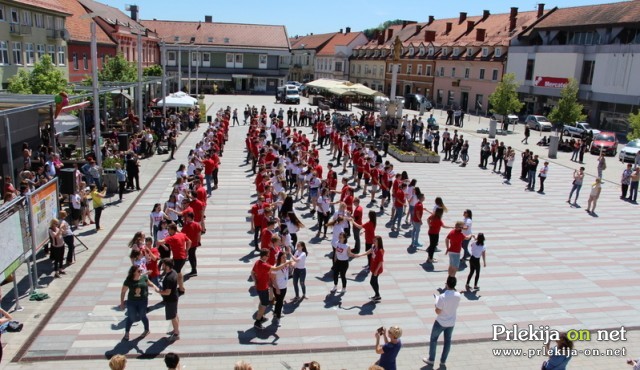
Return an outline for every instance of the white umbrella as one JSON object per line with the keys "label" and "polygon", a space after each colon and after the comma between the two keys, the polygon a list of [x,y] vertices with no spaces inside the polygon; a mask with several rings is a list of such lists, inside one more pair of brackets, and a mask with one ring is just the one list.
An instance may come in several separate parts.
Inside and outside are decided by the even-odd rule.
{"label": "white umbrella", "polygon": [[196,103],[197,103],[197,99],[191,97],[184,93],[180,92],[178,93],[172,94],[160,100],[156,104],[157,106],[162,107],[166,105],[167,107],[186,108],[193,108]]}

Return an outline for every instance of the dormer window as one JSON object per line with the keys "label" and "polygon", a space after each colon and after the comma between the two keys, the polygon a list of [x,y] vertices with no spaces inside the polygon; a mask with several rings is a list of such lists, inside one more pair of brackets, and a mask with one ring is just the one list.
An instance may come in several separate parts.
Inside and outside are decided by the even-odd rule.
{"label": "dormer window", "polygon": [[374,56],[377,57],[381,56],[380,55],[380,51],[378,48],[375,52]]}
{"label": "dormer window", "polygon": [[446,48],[442,48],[442,54],[443,56],[447,56],[448,52],[448,49]]}
{"label": "dormer window", "polygon": [[434,48],[432,47],[431,46],[428,50],[428,54],[429,56],[433,56],[435,52]]}
{"label": "dormer window", "polygon": [[361,49],[359,52],[359,56],[361,57],[364,56],[364,50]]}
{"label": "dormer window", "polygon": [[471,57],[473,54],[473,49],[471,48],[467,48],[467,57]]}
{"label": "dormer window", "polygon": [[484,57],[488,57],[489,53],[489,48],[485,47],[484,47],[482,49],[482,56]]}
{"label": "dormer window", "polygon": [[459,55],[459,47],[458,49],[457,47],[453,49],[453,55],[454,57],[458,57]]}
{"label": "dormer window", "polygon": [[424,56],[425,54],[425,49],[422,45],[419,50],[419,54],[420,56]]}
{"label": "dormer window", "polygon": [[179,36],[175,36],[174,39],[175,42],[179,42],[180,41],[180,37]]}
{"label": "dormer window", "polygon": [[413,56],[414,54],[414,49],[412,45],[410,48],[409,46],[409,50],[408,54],[409,56]]}
{"label": "dormer window", "polygon": [[496,48],[495,51],[495,57],[497,58],[501,57],[501,48]]}

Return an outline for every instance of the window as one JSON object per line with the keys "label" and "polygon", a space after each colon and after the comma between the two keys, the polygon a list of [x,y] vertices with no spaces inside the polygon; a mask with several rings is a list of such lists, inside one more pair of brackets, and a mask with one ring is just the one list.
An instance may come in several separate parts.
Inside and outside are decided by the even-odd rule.
{"label": "window", "polygon": [[486,69],[482,68],[479,73],[479,78],[480,80],[484,80],[485,78],[485,70]]}
{"label": "window", "polygon": [[458,57],[459,55],[459,47],[458,49],[457,47],[453,49],[453,55],[454,57]]}
{"label": "window", "polygon": [[170,51],[168,52],[167,53],[167,64],[170,66],[177,66],[176,53],[175,51]]}
{"label": "window", "polygon": [[378,72],[377,67],[377,65],[374,65],[372,70],[372,74],[374,77],[377,76]]}
{"label": "window", "polygon": [[203,53],[202,56],[202,61],[203,67],[210,67],[211,65],[211,54],[209,53]]}
{"label": "window", "polygon": [[471,48],[467,48],[467,57],[472,57],[473,55],[473,49]]}
{"label": "window", "polygon": [[77,53],[72,53],[72,61],[74,71],[79,69],[79,64],[78,60]]}
{"label": "window", "polygon": [[381,66],[380,68],[379,75],[381,77],[385,76],[384,75],[384,67]]}
{"label": "window", "polygon": [[351,64],[350,68],[350,72],[351,74],[355,74],[355,65],[353,64]]}
{"label": "window", "polygon": [[407,66],[407,75],[411,75],[412,73],[412,66],[413,65],[409,64]]}
{"label": "window", "polygon": [[89,70],[89,66],[87,54],[85,53],[83,53],[83,69],[85,70]]}
{"label": "window", "polygon": [[54,29],[54,27],[53,16],[49,15],[46,15],[45,18],[45,28],[48,29]]}
{"label": "window", "polygon": [[588,85],[592,85],[594,70],[595,65],[595,61],[583,61],[583,65],[582,70],[580,84]]}
{"label": "window", "polygon": [[209,43],[213,43],[214,42],[214,38],[212,37],[208,37],[208,39],[207,39]]}
{"label": "window", "polygon": [[428,50],[428,56],[433,56],[435,52],[434,48],[432,47],[431,46]]}
{"label": "window", "polygon": [[445,75],[445,69],[444,67],[440,67],[439,76],[442,77]]}
{"label": "window", "polygon": [[41,44],[38,44],[36,47],[38,61],[41,61],[43,57],[45,54],[45,46]]}
{"label": "window", "polygon": [[55,29],[59,30],[63,30],[64,28],[64,19],[60,17],[55,17]]}
{"label": "window", "polygon": [[16,8],[11,8],[10,12],[11,14],[10,22],[15,24],[19,23],[19,19],[18,10],[14,9]]}
{"label": "window", "polygon": [[14,64],[18,65],[22,65],[22,47],[20,42],[13,42],[12,47]]}
{"label": "window", "polygon": [[417,75],[421,76],[423,72],[423,64],[422,66],[421,64],[417,66]]}
{"label": "window", "polygon": [[388,73],[392,73],[393,71],[393,64],[388,64]]}
{"label": "window", "polygon": [[493,69],[492,74],[492,79],[493,81],[497,81],[498,79],[498,71],[497,69]]}
{"label": "window", "polygon": [[529,59],[527,60],[525,76],[525,80],[529,81],[533,79],[534,70],[535,64],[535,60],[533,59]]}
{"label": "window", "polygon": [[478,110],[482,110],[484,109],[483,104],[483,95],[481,94],[477,94],[476,97],[475,109]]}
{"label": "window", "polygon": [[23,10],[22,13],[22,25],[29,26],[33,25],[32,24],[31,12],[27,10]]}
{"label": "window", "polygon": [[501,50],[502,52],[501,48],[496,48],[495,51],[495,56],[496,58],[500,58],[502,55]]}
{"label": "window", "polygon": [[2,65],[6,65],[10,64],[8,50],[8,42],[6,41],[0,41],[0,64]]}
{"label": "window", "polygon": [[490,50],[486,47],[483,47],[482,50],[482,57],[488,57],[489,51]]}
{"label": "window", "polygon": [[54,64],[55,66],[56,58],[56,52],[55,45],[47,45],[47,51],[50,57],[52,64]]}
{"label": "window", "polygon": [[191,52],[191,65],[195,67],[195,66],[199,66],[199,52]]}
{"label": "window", "polygon": [[243,54],[235,54],[235,67],[238,68],[243,68]]}
{"label": "window", "polygon": [[436,102],[437,104],[441,104],[443,103],[443,99],[444,91],[438,88],[436,98]]}
{"label": "window", "polygon": [[66,58],[65,57],[66,47],[64,46],[58,46],[58,65],[64,66],[66,64],[65,61]]}
{"label": "window", "polygon": [[448,91],[448,95],[447,104],[452,106],[455,100],[455,91],[450,90]]}
{"label": "window", "polygon": [[337,62],[335,62],[335,71],[338,72],[343,72],[343,62],[341,61]]}
{"label": "window", "polygon": [[40,28],[44,28],[44,18],[43,14],[39,13],[35,13],[34,16],[35,23],[35,27]]}
{"label": "window", "polygon": [[471,78],[470,77],[470,68],[465,68],[464,78],[467,79]]}
{"label": "window", "polygon": [[447,48],[442,48],[442,54],[443,56],[447,56],[448,50]]}
{"label": "window", "polygon": [[456,75],[456,69],[457,68],[453,67],[451,69],[451,77],[455,77]]}
{"label": "window", "polygon": [[414,52],[414,49],[412,45],[409,49],[408,55],[411,56],[413,56]]}
{"label": "window", "polygon": [[424,56],[425,54],[425,48],[422,46],[420,46],[419,52],[419,56]]}
{"label": "window", "polygon": [[32,65],[36,62],[35,61],[34,44],[30,43],[26,43],[28,44],[25,44],[25,60],[27,65]]}
{"label": "window", "polygon": [[5,21],[6,19],[5,14],[5,10],[3,5],[0,5],[0,21]]}
{"label": "window", "polygon": [[234,54],[230,53],[227,53],[226,56],[226,68],[234,68]]}

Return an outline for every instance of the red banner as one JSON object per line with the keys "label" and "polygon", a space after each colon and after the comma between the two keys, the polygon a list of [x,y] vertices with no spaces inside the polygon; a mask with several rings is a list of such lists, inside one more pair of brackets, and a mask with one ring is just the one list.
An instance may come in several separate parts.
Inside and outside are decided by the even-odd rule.
{"label": "red banner", "polygon": [[534,86],[538,87],[555,88],[563,88],[567,86],[569,79],[567,78],[545,77],[541,76],[536,76],[534,82]]}

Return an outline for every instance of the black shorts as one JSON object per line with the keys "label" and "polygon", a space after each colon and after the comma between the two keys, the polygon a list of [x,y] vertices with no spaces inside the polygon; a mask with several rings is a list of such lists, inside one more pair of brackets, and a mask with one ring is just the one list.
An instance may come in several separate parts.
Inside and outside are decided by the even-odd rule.
{"label": "black shorts", "polygon": [[186,262],[186,259],[174,259],[174,268],[173,268],[177,273],[181,273],[181,271],[184,266]]}
{"label": "black shorts", "polygon": [[165,310],[165,319],[167,320],[171,320],[176,318],[177,317],[178,309],[178,301],[172,301],[168,302],[166,301],[164,302]]}
{"label": "black shorts", "polygon": [[259,290],[257,291],[261,306],[268,306],[270,303],[269,295],[269,291],[268,289],[266,290]]}
{"label": "black shorts", "polygon": [[72,207],[71,208],[71,214],[72,220],[77,221],[79,221],[81,218],[81,209],[76,209]]}
{"label": "black shorts", "polygon": [[361,180],[363,176],[363,172],[358,172],[357,175],[358,179]]}

